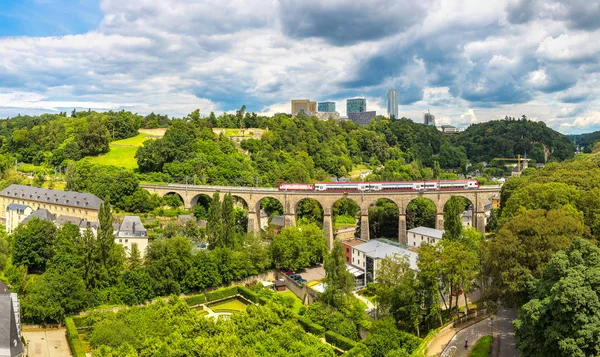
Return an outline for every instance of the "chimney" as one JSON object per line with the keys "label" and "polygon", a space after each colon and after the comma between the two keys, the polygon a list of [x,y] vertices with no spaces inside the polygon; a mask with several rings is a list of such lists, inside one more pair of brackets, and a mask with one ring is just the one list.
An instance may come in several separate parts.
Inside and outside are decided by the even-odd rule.
{"label": "chimney", "polygon": [[133,221],[132,228],[132,232],[134,236],[135,234],[135,227],[136,223],[134,222]]}

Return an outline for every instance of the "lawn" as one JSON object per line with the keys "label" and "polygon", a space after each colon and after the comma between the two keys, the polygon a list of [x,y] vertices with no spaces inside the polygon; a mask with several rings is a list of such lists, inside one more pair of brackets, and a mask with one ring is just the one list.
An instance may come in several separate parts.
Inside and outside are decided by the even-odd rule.
{"label": "lawn", "polygon": [[469,356],[472,357],[488,357],[490,354],[491,349],[492,337],[490,336],[485,336],[481,338],[480,338],[475,344]]}
{"label": "lawn", "polygon": [[221,312],[244,311],[247,305],[244,301],[236,297],[235,297],[219,302],[213,304],[209,304],[208,307],[215,312]]}
{"label": "lawn", "polygon": [[361,164],[359,165],[355,165],[354,164],[353,169],[349,174],[350,177],[353,178],[359,177],[360,173],[366,171],[370,170],[369,169],[366,165]]}
{"label": "lawn", "polygon": [[303,305],[302,300],[295,295],[292,291],[286,290],[288,291],[279,292],[275,293],[277,294],[292,298],[294,299],[294,303],[291,309],[294,313],[298,314],[300,310],[300,309]]}
{"label": "lawn", "polygon": [[145,141],[152,138],[153,136],[147,133],[139,133],[137,136],[121,140],[114,141],[110,143],[110,151],[106,154],[90,158],[91,162],[105,165],[109,165],[131,169],[137,168],[137,161],[135,158],[135,154],[138,148]]}

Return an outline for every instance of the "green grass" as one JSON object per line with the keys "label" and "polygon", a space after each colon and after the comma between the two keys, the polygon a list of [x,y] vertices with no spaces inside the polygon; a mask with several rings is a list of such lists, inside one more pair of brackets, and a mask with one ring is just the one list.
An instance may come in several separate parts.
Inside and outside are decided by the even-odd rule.
{"label": "green grass", "polygon": [[284,296],[293,298],[294,299],[294,303],[291,309],[294,313],[299,314],[300,309],[303,305],[302,300],[295,295],[292,291],[286,290],[288,291],[278,292],[276,293]]}
{"label": "green grass", "polygon": [[235,297],[230,299],[229,299],[216,303],[212,304],[208,304],[208,307],[215,312],[220,312],[241,311],[245,311],[247,304],[240,299]]}
{"label": "green grass", "polygon": [[114,141],[110,143],[110,151],[106,154],[90,158],[91,162],[104,165],[110,165],[118,167],[122,167],[128,169],[133,169],[137,168],[137,161],[135,158],[135,154],[138,148],[145,141],[153,137],[152,135],[144,133],[137,134],[137,136],[121,140]]}
{"label": "green grass", "polygon": [[361,172],[369,170],[369,168],[365,165],[361,164],[359,165],[354,165],[352,170],[349,174],[349,175],[351,178],[359,176]]}
{"label": "green grass", "polygon": [[353,226],[356,225],[356,219],[353,217],[345,215],[340,215],[335,217],[335,222],[334,224],[336,228],[343,227]]}
{"label": "green grass", "polygon": [[469,356],[472,357],[488,357],[490,354],[491,349],[492,337],[490,336],[485,336],[481,338],[480,338],[475,344]]}

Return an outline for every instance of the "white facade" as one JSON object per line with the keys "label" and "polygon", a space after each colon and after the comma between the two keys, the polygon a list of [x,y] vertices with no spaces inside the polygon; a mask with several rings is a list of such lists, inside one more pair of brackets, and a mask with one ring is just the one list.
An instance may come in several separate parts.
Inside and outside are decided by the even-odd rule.
{"label": "white facade", "polygon": [[418,254],[409,250],[375,239],[373,239],[365,243],[352,247],[352,265],[355,267],[364,271],[365,285],[376,280],[376,273],[379,268],[380,261],[389,256],[398,255],[407,257],[410,265],[410,268],[416,271]]}
{"label": "white facade", "polygon": [[115,236],[115,243],[123,246],[127,256],[129,256],[133,245],[137,245],[138,249],[142,258],[145,256],[148,245],[148,241],[147,232],[140,219],[138,216],[125,216]]}
{"label": "white facade", "polygon": [[433,244],[437,244],[442,238],[444,231],[426,227],[417,227],[407,231],[408,246],[413,247],[420,247],[423,243]]}
{"label": "white facade", "polygon": [[6,213],[6,233],[12,233],[23,220],[33,212],[33,209],[29,206],[11,203],[7,206]]}
{"label": "white facade", "polygon": [[115,243],[123,246],[125,251],[126,255],[129,256],[133,245],[136,244],[140,253],[141,257],[145,257],[147,247],[148,247],[148,237],[115,237]]}

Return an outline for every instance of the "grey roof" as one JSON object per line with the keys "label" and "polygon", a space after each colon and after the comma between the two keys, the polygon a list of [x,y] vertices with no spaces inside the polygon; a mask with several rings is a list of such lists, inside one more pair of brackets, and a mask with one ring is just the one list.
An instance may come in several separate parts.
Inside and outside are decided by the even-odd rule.
{"label": "grey roof", "polygon": [[29,186],[13,184],[0,192],[0,196],[46,203],[56,204],[74,207],[97,210],[104,201],[92,194],[70,191],[56,190]]}
{"label": "grey roof", "polygon": [[387,256],[391,256],[395,254],[402,256],[407,256],[409,261],[410,267],[413,270],[418,270],[417,263],[418,254],[414,252],[407,249],[401,248],[394,245],[383,242],[376,239],[374,239],[363,244],[352,247],[370,257],[378,259],[382,259]]}
{"label": "grey roof", "polygon": [[42,220],[53,221],[56,219],[56,215],[55,215],[51,213],[47,210],[43,208],[39,208],[31,213],[29,216],[25,217],[21,223],[25,223],[32,219],[32,218],[37,217]]}
{"label": "grey roof", "polygon": [[285,225],[285,221],[284,216],[273,216],[270,223],[271,225],[283,227]]}
{"label": "grey roof", "polygon": [[473,214],[472,210],[468,210],[464,212],[462,216],[464,218],[470,218],[474,215]]}
{"label": "grey roof", "polygon": [[22,212],[27,208],[30,206],[15,203],[11,203],[7,206],[7,210],[14,210]]}
{"label": "grey roof", "polygon": [[83,229],[88,228],[94,228],[98,229],[99,227],[99,222],[91,221],[85,220],[87,219],[82,219],[79,225],[79,227]]}
{"label": "grey roof", "polygon": [[119,232],[141,233],[145,233],[147,231],[146,230],[141,221],[139,217],[140,216],[125,216],[119,228]]}
{"label": "grey roof", "polygon": [[441,239],[443,235],[444,231],[445,230],[440,230],[427,227],[424,227],[420,226],[422,227],[417,227],[410,230],[408,230],[408,232],[422,235],[439,239]]}
{"label": "grey roof", "polygon": [[17,319],[11,295],[6,286],[0,282],[1,286],[0,287],[0,356],[9,356],[11,357],[22,356],[24,352],[24,347],[20,338],[17,326]]}
{"label": "grey roof", "polygon": [[56,218],[55,223],[57,225],[61,226],[65,224],[70,223],[75,225],[79,227],[80,223],[81,223],[82,219],[77,217],[65,215],[61,215]]}

